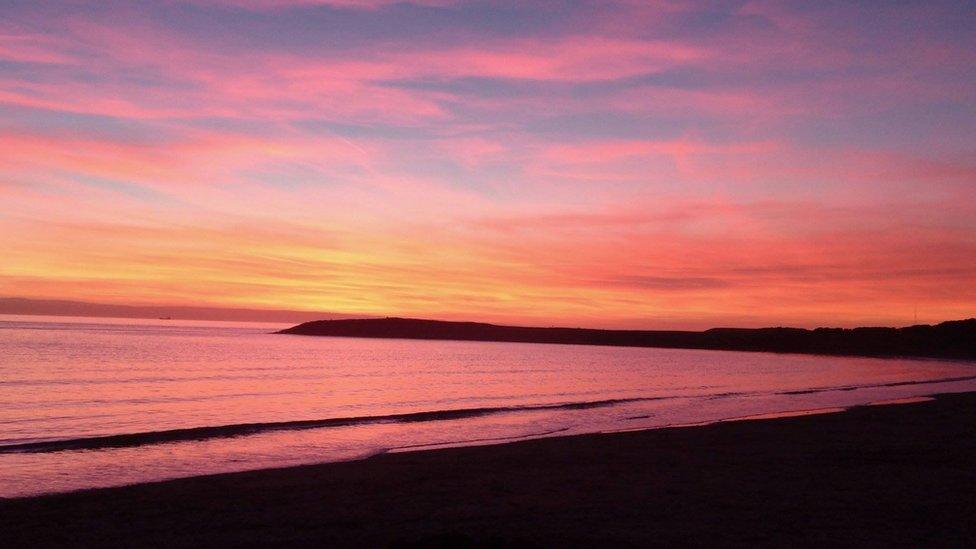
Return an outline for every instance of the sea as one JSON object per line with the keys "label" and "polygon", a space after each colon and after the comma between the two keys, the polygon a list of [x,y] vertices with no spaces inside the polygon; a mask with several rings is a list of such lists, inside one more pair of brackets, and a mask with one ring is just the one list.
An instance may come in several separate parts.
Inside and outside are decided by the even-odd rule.
{"label": "sea", "polygon": [[853,406],[916,401],[933,394],[976,390],[976,362],[572,345],[316,337],[275,334],[286,325],[170,320],[105,319],[0,315],[0,497],[18,497],[238,471],[362,459],[378,454],[468,445],[496,444],[535,438],[704,424],[715,422],[840,411]]}

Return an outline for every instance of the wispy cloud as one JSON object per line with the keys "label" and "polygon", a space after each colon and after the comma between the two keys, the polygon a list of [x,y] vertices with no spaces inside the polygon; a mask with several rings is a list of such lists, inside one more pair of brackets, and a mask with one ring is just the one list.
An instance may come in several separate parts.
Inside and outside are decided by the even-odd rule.
{"label": "wispy cloud", "polygon": [[183,304],[205,303],[589,325],[702,326],[718,323],[905,323],[916,305],[924,320],[970,315],[975,306],[976,165],[971,137],[976,133],[976,39],[966,2],[863,4],[652,2],[520,4],[476,1],[202,0],[189,2],[9,3],[0,8],[0,207],[0,294]]}

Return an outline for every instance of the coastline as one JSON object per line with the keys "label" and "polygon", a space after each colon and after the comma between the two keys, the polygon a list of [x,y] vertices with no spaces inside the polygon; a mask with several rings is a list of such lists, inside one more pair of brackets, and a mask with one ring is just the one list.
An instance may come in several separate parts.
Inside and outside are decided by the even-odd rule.
{"label": "coastline", "polygon": [[496,444],[380,454],[363,460],[214,475],[0,501],[6,539],[12,544],[77,545],[327,544],[334,546],[382,546],[396,544],[542,545],[759,544],[887,543],[899,545],[971,543],[976,540],[976,465],[976,393],[943,394],[930,401],[856,407],[843,412],[636,431],[566,436]]}
{"label": "coastline", "polygon": [[384,318],[321,320],[306,322],[274,333],[304,336],[526,343],[709,350],[784,353],[836,356],[930,358],[976,360],[976,318],[942,322],[936,325],[918,325],[899,328],[884,327],[826,328],[807,329],[782,327],[768,328],[712,328],[704,331],[632,330],[550,327],[512,326],[483,323],[389,317]]}

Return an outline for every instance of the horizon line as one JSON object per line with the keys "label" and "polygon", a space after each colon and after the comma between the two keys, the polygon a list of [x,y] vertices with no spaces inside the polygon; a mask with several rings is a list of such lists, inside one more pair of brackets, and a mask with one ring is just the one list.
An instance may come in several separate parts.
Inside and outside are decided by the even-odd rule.
{"label": "horizon line", "polygon": [[873,327],[896,328],[937,324],[966,318],[943,319],[933,322],[917,322],[902,325],[859,323],[811,324],[804,326],[772,322],[767,323],[745,322],[748,326],[717,324],[696,328],[602,327],[540,322],[516,322],[484,320],[435,318],[398,313],[379,314],[327,311],[317,311],[202,305],[123,304],[51,298],[35,298],[0,295],[0,315],[49,316],[85,318],[106,318],[160,320],[179,320],[298,324],[317,321],[399,319],[432,321],[437,322],[461,322],[511,327],[530,327],[638,331],[703,331],[711,329],[748,328],[786,328],[805,329],[830,328],[864,328]]}

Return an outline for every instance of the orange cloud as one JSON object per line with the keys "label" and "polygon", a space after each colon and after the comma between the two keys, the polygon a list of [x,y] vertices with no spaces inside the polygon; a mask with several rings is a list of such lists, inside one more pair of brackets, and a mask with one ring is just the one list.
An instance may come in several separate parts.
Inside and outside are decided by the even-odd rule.
{"label": "orange cloud", "polygon": [[214,1],[119,5],[113,11],[67,7],[55,17],[43,4],[7,7],[0,28],[0,294],[125,302],[292,308],[530,323],[646,327],[705,327],[717,324],[905,324],[916,306],[923,321],[971,315],[976,305],[972,144],[973,48],[954,30],[952,6],[887,6],[876,13],[845,5],[841,18],[818,7],[753,1],[740,6],[622,2],[614,10],[509,6],[497,20],[465,2],[273,1],[253,3]]}

